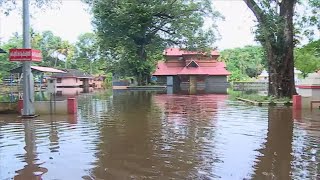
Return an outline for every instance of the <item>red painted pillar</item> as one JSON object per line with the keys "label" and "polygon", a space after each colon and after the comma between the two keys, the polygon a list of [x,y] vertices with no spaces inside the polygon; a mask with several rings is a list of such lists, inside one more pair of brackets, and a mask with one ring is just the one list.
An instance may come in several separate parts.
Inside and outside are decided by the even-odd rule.
{"label": "red painted pillar", "polygon": [[293,110],[301,110],[302,108],[302,99],[301,95],[293,95],[293,100],[292,98],[293,104]]}
{"label": "red painted pillar", "polygon": [[68,120],[70,124],[77,124],[77,116],[75,114],[71,114],[69,115],[68,116]]}
{"label": "red painted pillar", "polygon": [[76,114],[77,112],[77,102],[75,98],[68,98],[67,100],[68,114]]}
{"label": "red painted pillar", "polygon": [[292,111],[293,119],[299,122],[303,121],[302,120],[302,113],[301,109],[293,109]]}
{"label": "red painted pillar", "polygon": [[23,106],[23,99],[19,99],[18,102],[17,107],[17,111],[19,114],[23,114],[20,112],[22,112]]}

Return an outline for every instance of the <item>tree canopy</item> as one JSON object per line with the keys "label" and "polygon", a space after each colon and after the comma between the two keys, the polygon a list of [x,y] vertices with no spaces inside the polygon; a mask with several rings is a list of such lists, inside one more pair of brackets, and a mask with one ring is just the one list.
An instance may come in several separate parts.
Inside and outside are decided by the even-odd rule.
{"label": "tree canopy", "polygon": [[[0,0],[0,6],[2,10],[1,13],[4,13],[5,15],[9,15],[11,11],[16,10],[21,10],[19,6],[19,2],[21,2],[21,0]],[[63,1],[61,0],[30,0],[30,4],[38,9],[44,9],[48,7],[53,7],[54,4],[59,4]]]}
{"label": "tree canopy", "polygon": [[219,57],[220,61],[225,61],[227,66],[228,71],[230,71],[231,75],[229,79],[231,81],[236,81],[245,80],[249,78],[257,77],[262,71],[264,69],[266,69],[267,65],[264,49],[260,46],[246,46],[242,48],[226,49],[221,52],[221,56]]}
{"label": "tree canopy", "polygon": [[78,40],[75,45],[75,51],[72,64],[74,68],[75,67],[92,74],[103,74],[106,68],[106,58],[101,56],[100,51],[100,49],[98,44],[96,35],[93,33],[84,33],[78,37]]}
{"label": "tree canopy", "polygon": [[297,48],[295,51],[295,65],[298,69],[302,71],[304,77],[306,77],[308,73],[312,73],[317,71],[320,70],[320,40],[316,40],[318,41],[314,41],[300,48]]}
{"label": "tree canopy", "polygon": [[[193,49],[204,49],[211,46],[215,39],[213,26],[206,29],[203,28],[206,17],[214,19],[219,16],[217,12],[212,9],[210,0],[195,1],[191,0],[170,0],[166,1],[160,0],[123,0],[119,1],[111,0],[97,0],[95,1],[83,0],[90,5],[93,16],[93,23],[99,38],[99,42],[102,52],[111,54],[118,61],[125,61],[120,64],[126,66],[125,63],[129,66],[128,73],[138,77],[139,82],[149,77],[152,63],[150,58],[161,52],[167,46],[177,45],[181,47]],[[157,51],[160,46],[161,51]]]}

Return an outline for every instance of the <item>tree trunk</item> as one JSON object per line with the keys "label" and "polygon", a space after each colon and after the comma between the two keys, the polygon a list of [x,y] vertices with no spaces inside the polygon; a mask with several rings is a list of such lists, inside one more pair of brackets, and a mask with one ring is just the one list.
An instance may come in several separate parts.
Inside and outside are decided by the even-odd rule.
{"label": "tree trunk", "polygon": [[271,43],[269,38],[265,38],[266,44],[266,49],[268,58],[269,70],[269,95],[277,97],[287,97],[291,98],[296,93],[294,77],[294,58],[293,51],[294,53],[293,32],[293,17],[295,1],[293,0],[283,0],[280,6],[280,16],[284,24],[279,24],[279,26],[283,28],[276,34],[276,41]]}
{"label": "tree trunk", "polygon": [[291,98],[296,92],[294,78],[294,60],[293,51],[294,47],[293,38],[293,21],[294,7],[297,0],[283,0],[279,3],[280,8],[280,12],[276,15],[267,13],[271,11],[260,8],[255,0],[244,0],[244,1],[254,14],[259,22],[261,34],[263,38],[259,37],[259,38],[266,51],[268,61],[269,77],[269,85],[268,94],[272,96],[278,97],[287,97]]}
{"label": "tree trunk", "polygon": [[279,55],[277,51],[278,50],[272,50],[267,49],[268,62],[269,68],[269,90],[268,92],[270,96],[281,97],[292,97],[292,95],[296,94],[295,84],[294,79],[294,70],[293,59],[293,55],[291,56],[289,52],[284,53],[285,56]]}
{"label": "tree trunk", "polygon": [[[145,46],[143,43],[142,46],[141,44],[137,50],[137,56],[138,56],[140,61],[142,62],[140,63],[145,63],[146,60],[147,62],[147,57],[146,53]],[[138,84],[139,86],[144,85],[146,85],[146,76],[144,72],[144,70],[139,69],[138,72],[139,72],[138,75]]]}
{"label": "tree trunk", "polygon": [[142,84],[142,75],[143,74],[139,73],[137,79],[138,86],[141,86]]}

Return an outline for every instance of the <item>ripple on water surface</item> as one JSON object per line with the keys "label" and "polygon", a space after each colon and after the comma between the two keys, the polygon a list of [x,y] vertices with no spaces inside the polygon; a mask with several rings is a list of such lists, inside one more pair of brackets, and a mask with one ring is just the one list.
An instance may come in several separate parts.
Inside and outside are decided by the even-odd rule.
{"label": "ripple on water surface", "polygon": [[79,108],[77,117],[71,116],[41,116],[33,120],[20,120],[14,115],[0,115],[0,179],[34,179],[40,176],[44,179],[141,179],[147,178],[156,179],[250,179],[319,179],[320,143],[320,111],[303,112],[297,117],[290,108],[271,108],[250,106],[229,100],[227,95],[169,95],[146,92],[124,92],[114,92],[113,96],[91,94],[78,98]]}

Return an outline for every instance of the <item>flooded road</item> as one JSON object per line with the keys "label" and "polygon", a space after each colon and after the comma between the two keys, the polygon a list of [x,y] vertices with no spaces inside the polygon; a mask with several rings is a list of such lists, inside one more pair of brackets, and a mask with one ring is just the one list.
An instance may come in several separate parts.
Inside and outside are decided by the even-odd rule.
{"label": "flooded road", "polygon": [[121,92],[114,92],[112,96],[106,93],[82,95],[78,100],[79,104],[78,117],[70,116],[41,116],[33,120],[22,121],[14,115],[0,115],[0,179],[65,179],[69,180],[90,179],[238,179],[320,179],[320,110],[308,111],[292,113],[291,108],[273,108],[249,106],[234,101],[230,101],[226,95],[169,95],[146,92]]}

